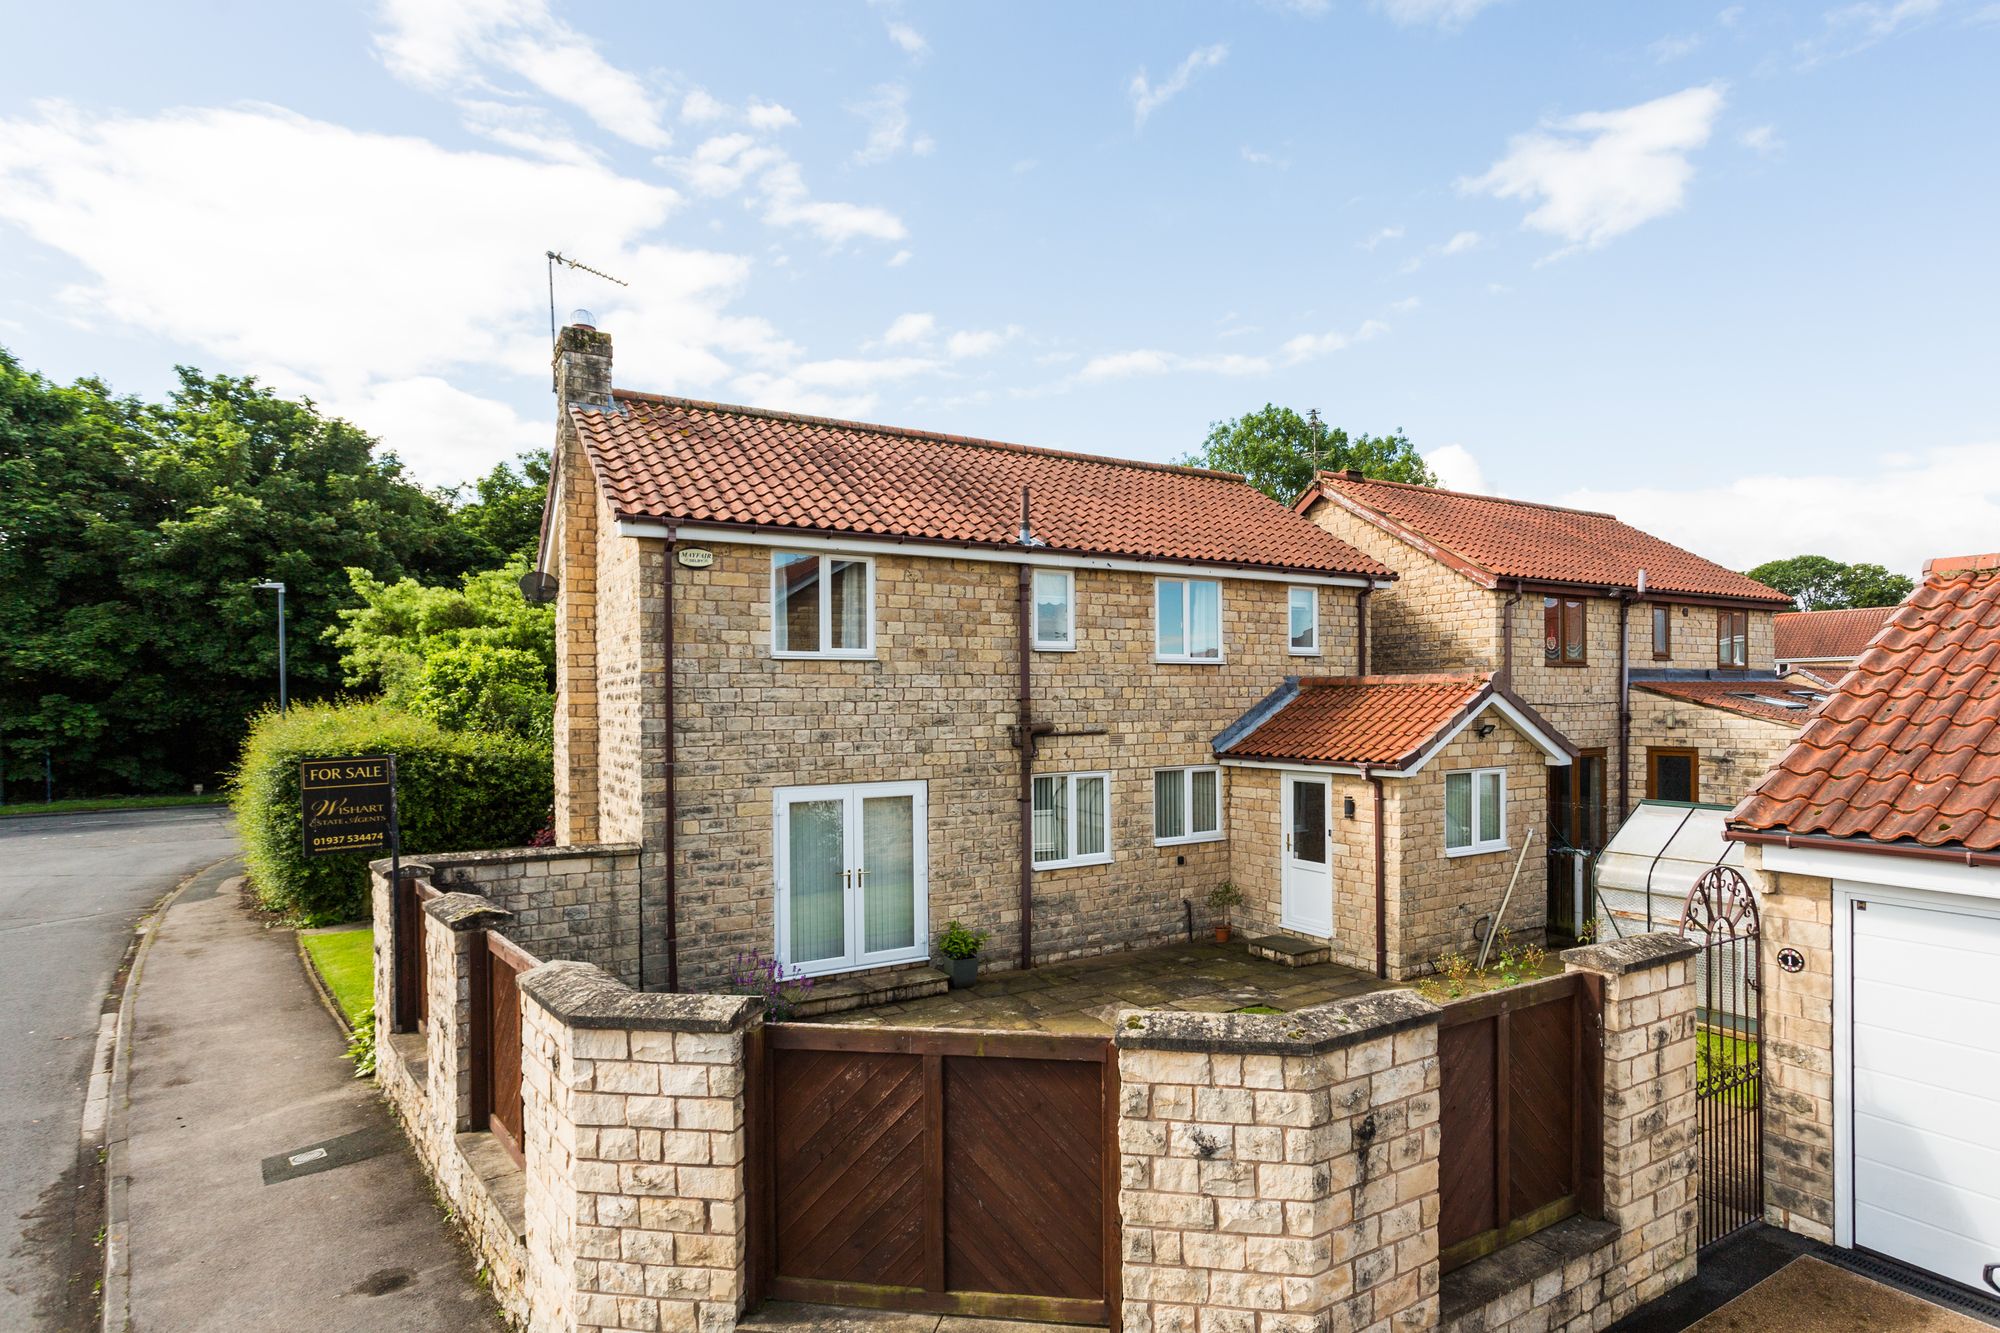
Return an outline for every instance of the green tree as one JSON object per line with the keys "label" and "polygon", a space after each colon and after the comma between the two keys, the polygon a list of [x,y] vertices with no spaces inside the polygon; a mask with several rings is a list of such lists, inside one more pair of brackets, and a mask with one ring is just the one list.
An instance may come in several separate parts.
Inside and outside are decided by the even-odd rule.
{"label": "green tree", "polygon": [[542,450],[521,455],[511,463],[502,462],[472,485],[474,499],[466,500],[463,487],[452,493],[456,504],[449,522],[479,549],[478,567],[495,567],[517,558],[531,559],[539,540],[542,513],[550,475],[550,451]]}
{"label": "green tree", "polygon": [[1896,605],[1913,590],[1914,580],[1872,563],[1845,563],[1823,556],[1807,554],[1767,562],[1747,571],[1747,576],[1792,596],[1799,610],[1817,610]]}
{"label": "green tree", "polygon": [[1289,408],[1268,404],[1237,419],[1213,423],[1200,450],[1181,459],[1183,463],[1243,474],[1252,485],[1287,505],[1308,487],[1316,470],[1358,469],[1371,478],[1435,486],[1438,480],[1400,429],[1389,435],[1371,436],[1328,427],[1314,410],[1303,416]]}
{"label": "green tree", "polygon": [[453,578],[487,559],[483,545],[452,524],[449,500],[414,483],[371,436],[305,402],[284,399],[250,379],[179,370],[179,385],[164,403],[117,396],[96,379],[56,386],[0,350],[0,751],[15,794],[40,772],[44,750],[52,753],[58,788],[70,794],[183,790],[192,782],[215,783],[233,762],[251,713],[275,698],[275,606],[253,583],[271,578],[288,584],[291,695],[306,700],[340,688],[339,654],[323,633],[354,596],[345,569],[359,567],[383,578]]}
{"label": "green tree", "polygon": [[339,623],[327,636],[340,650],[346,685],[381,692],[384,700],[452,729],[502,731],[544,744],[550,743],[554,688],[554,607],[526,603],[517,586],[528,565],[519,559],[499,569],[465,575],[456,588],[423,585],[411,578],[385,584],[360,568],[348,570],[355,605],[338,612]]}

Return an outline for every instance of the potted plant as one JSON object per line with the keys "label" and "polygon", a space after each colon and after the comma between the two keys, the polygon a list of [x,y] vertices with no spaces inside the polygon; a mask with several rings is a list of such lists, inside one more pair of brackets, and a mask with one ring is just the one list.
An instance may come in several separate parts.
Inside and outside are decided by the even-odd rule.
{"label": "potted plant", "polygon": [[1243,899],[1239,890],[1228,880],[1223,880],[1208,896],[1208,906],[1220,916],[1214,924],[1215,939],[1217,943],[1227,943],[1232,935],[1229,920],[1229,909],[1242,903]]}
{"label": "potted plant", "polygon": [[959,989],[970,987],[976,983],[978,972],[978,953],[988,938],[987,934],[970,930],[954,919],[939,938],[938,947],[945,960],[952,988]]}

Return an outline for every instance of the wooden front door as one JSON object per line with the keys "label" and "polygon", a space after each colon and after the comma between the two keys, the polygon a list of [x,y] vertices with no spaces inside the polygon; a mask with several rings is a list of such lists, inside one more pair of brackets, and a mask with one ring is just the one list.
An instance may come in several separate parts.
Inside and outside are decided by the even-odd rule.
{"label": "wooden front door", "polygon": [[782,1024],[767,1026],[753,1084],[754,1279],[762,1293],[778,1299],[1093,1324],[1116,1323],[1118,1283],[1115,1050],[1105,1038]]}

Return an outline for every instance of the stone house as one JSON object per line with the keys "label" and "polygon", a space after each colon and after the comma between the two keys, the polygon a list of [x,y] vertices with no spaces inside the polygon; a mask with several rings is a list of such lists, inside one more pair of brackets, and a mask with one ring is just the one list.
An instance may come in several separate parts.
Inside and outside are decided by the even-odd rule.
{"label": "stone house", "polygon": [[1762,917],[1765,1215],[1771,1223],[1822,1241],[1876,1251],[1977,1290],[1990,1291],[2000,1271],[2000,994],[2000,580],[2000,553],[1931,561],[1922,582],[1877,632],[1792,746],[1732,814],[1727,838],[1740,842]]}
{"label": "stone house", "polygon": [[[1328,928],[1305,944],[1402,976],[1496,909],[1519,833],[1541,823],[1547,780],[1532,769],[1569,763],[1570,748],[1555,728],[1485,676],[1458,686],[1446,715],[1399,716],[1410,697],[1369,677],[1369,602],[1395,583],[1389,567],[1229,475],[664,397],[613,387],[610,337],[576,325],[558,339],[559,435],[538,566],[557,580],[556,839],[560,845],[628,850],[638,864],[637,979],[643,989],[716,989],[754,952],[816,979],[815,996],[866,1002],[932,983],[931,941],[952,920],[989,934],[986,966],[1017,966],[1168,942],[1208,924],[1207,894],[1229,879],[1246,897],[1245,923],[1259,930],[1285,925],[1285,871],[1268,851],[1298,819],[1322,820],[1312,841],[1329,860],[1303,890],[1295,855],[1292,929]],[[1412,741],[1394,754],[1294,755],[1306,783],[1217,748],[1288,687],[1307,705],[1324,696],[1298,680],[1361,677],[1368,711]],[[1390,894],[1389,906],[1427,919],[1378,921],[1378,879],[1390,890],[1423,871],[1475,898],[1468,908]],[[1445,848],[1473,820],[1501,819],[1503,836]],[[1386,811],[1379,877],[1373,851],[1376,810]],[[1394,797],[1358,797],[1367,773]]]}
{"label": "stone house", "polygon": [[1574,928],[1576,861],[1565,849],[1600,850],[1638,799],[1725,803],[1738,799],[1795,733],[1815,693],[1780,680],[1773,669],[1773,619],[1791,603],[1786,595],[1602,513],[1376,480],[1347,471],[1321,474],[1294,502],[1293,510],[1397,572],[1397,582],[1371,600],[1371,663],[1378,671],[1489,671],[1578,748],[1576,764],[1549,768],[1549,911],[1559,928]]}

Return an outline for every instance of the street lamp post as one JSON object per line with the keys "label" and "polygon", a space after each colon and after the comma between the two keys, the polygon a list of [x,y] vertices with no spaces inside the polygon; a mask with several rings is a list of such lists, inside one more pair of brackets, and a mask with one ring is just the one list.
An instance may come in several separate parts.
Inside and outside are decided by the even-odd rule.
{"label": "street lamp post", "polygon": [[287,685],[285,597],[286,586],[283,582],[265,581],[254,585],[255,589],[275,591],[277,600],[279,691],[279,699],[281,716],[288,712]]}

